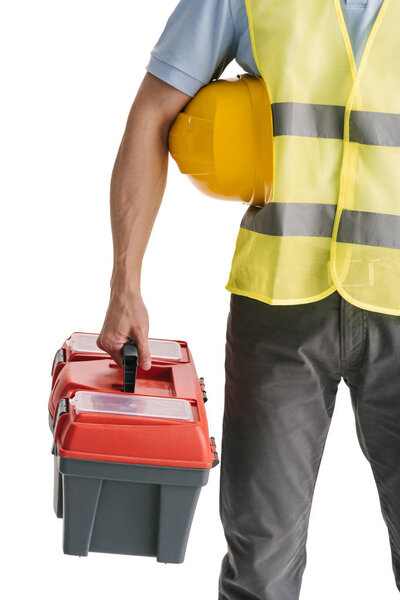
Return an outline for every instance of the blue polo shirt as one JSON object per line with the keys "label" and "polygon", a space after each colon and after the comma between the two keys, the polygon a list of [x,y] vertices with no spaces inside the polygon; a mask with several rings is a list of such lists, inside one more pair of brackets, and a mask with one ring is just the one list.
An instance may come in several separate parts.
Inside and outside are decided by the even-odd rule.
{"label": "blue polo shirt", "polygon": [[[227,65],[234,59],[248,73],[259,74],[252,51],[248,21],[244,0],[181,0],[170,16],[157,42],[151,52],[151,58],[145,69],[149,72],[188,95],[194,96],[200,88],[221,75]],[[359,64],[367,39],[383,0],[340,0],[357,65]]]}

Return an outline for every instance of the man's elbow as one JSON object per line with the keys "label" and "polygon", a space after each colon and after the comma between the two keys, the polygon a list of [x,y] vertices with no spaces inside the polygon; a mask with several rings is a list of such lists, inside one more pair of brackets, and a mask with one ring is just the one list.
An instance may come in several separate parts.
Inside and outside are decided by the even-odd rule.
{"label": "man's elbow", "polygon": [[184,93],[151,74],[147,72],[142,81],[132,106],[128,121],[132,120],[138,117],[145,119],[147,125],[156,128],[167,137],[169,131],[177,116],[192,98],[191,96]]}

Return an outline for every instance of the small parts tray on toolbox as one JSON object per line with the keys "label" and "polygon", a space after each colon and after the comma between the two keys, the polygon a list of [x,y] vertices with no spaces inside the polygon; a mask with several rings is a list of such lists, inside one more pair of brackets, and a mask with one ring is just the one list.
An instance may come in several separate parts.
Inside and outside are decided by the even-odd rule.
{"label": "small parts tray on toolbox", "polygon": [[54,436],[54,506],[57,516],[64,518],[63,545],[64,553],[83,556],[93,551],[156,557],[158,562],[181,563],[184,559],[186,545],[200,490],[208,481],[209,470],[219,463],[214,437],[209,437],[207,418],[204,403],[207,399],[203,379],[197,377],[192,357],[186,342],[167,340],[149,340],[153,366],[145,372],[137,363],[137,350],[133,343],[125,344],[123,351],[123,369],[119,368],[111,358],[97,347],[95,334],[73,333],[57,353],[53,363],[53,381],[49,404],[50,426]]}
{"label": "small parts tray on toolbox", "polygon": [[[188,361],[187,355],[183,352],[181,343],[177,341],[149,338],[148,343],[152,358],[172,361]],[[85,333],[76,332],[66,340],[66,344],[69,350],[69,356],[93,354],[100,355],[106,355],[106,353],[97,346],[98,335]]]}
{"label": "small parts tray on toolbox", "polygon": [[[106,352],[100,349],[97,345],[98,334],[75,332],[67,339],[54,358],[52,369],[52,376],[58,364],[68,361],[75,360],[95,360],[110,356]],[[149,338],[148,343],[152,359],[158,361],[169,361],[188,362],[187,343],[178,341]]]}
{"label": "small parts tray on toolbox", "polygon": [[160,396],[143,396],[135,394],[122,394],[102,393],[87,391],[77,391],[69,403],[73,405],[76,414],[85,413],[118,414],[130,416],[136,416],[175,419],[173,420],[194,421],[190,402],[188,400],[175,398],[164,398]]}

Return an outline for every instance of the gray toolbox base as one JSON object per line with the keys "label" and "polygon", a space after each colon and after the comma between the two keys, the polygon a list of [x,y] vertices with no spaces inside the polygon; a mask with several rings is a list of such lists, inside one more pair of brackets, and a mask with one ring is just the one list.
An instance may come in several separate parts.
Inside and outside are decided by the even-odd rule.
{"label": "gray toolbox base", "polygon": [[63,549],[65,554],[85,556],[90,552],[99,552],[156,557],[158,562],[171,563],[183,563],[190,529],[201,489],[208,481],[209,469],[180,468],[94,461],[59,457],[54,450],[54,509],[58,517],[63,519]]}

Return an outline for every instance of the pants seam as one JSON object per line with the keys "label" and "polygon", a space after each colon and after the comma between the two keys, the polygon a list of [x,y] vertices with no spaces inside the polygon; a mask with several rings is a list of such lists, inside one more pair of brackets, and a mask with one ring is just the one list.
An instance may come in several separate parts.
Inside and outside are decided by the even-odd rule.
{"label": "pants seam", "polygon": [[367,318],[366,311],[363,310],[361,314],[361,341],[359,345],[358,354],[358,358],[350,363],[347,363],[347,368],[353,368],[359,366],[364,360],[366,351],[367,343]]}
{"label": "pants seam", "polygon": [[339,318],[339,324],[340,342],[339,346],[340,352],[340,364],[342,376],[346,379],[347,375],[347,367],[345,355],[346,332],[345,329],[345,302],[343,298],[344,297],[340,297]]}

